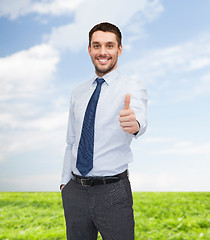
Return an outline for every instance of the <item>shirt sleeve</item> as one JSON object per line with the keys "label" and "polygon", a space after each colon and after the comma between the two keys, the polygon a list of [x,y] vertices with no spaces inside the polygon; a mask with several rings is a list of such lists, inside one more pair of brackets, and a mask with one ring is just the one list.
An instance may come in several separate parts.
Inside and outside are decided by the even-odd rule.
{"label": "shirt sleeve", "polygon": [[70,179],[71,179],[72,163],[72,149],[75,139],[75,137],[73,127],[73,110],[72,97],[71,97],[69,114],[68,123],[67,133],[66,140],[67,145],[65,151],[62,174],[61,185],[63,184],[67,184]]}
{"label": "shirt sleeve", "polygon": [[133,85],[132,83],[132,88],[130,91],[131,97],[131,101],[130,106],[132,110],[133,108],[136,118],[136,120],[139,122],[140,126],[139,132],[133,137],[137,138],[143,134],[146,130],[147,126],[147,91],[146,89],[140,80],[134,80]]}

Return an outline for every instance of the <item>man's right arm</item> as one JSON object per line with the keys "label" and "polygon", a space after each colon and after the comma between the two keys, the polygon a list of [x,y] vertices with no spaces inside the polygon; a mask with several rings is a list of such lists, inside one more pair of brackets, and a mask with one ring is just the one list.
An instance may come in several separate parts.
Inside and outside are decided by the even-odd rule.
{"label": "man's right arm", "polygon": [[73,121],[72,103],[72,97],[71,97],[69,115],[68,124],[66,142],[67,142],[67,146],[65,152],[64,160],[63,164],[62,177],[60,188],[62,190],[64,186],[68,183],[71,178],[71,172],[72,168],[71,163],[72,153],[72,149],[74,142],[75,138],[74,134],[73,125],[72,121]]}

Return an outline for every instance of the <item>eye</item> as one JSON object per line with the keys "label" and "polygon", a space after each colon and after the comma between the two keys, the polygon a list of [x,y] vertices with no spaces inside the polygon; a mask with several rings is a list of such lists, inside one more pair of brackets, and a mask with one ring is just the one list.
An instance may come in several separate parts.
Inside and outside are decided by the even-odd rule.
{"label": "eye", "polygon": [[107,48],[111,49],[112,47],[113,49],[113,45],[109,44],[111,45],[107,45]]}
{"label": "eye", "polygon": [[93,45],[93,48],[98,49],[100,46],[96,44],[97,45]]}

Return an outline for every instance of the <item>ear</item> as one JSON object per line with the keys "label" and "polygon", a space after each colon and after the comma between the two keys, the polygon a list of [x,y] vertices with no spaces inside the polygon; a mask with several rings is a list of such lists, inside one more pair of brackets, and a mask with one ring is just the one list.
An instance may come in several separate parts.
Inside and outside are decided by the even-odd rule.
{"label": "ear", "polygon": [[121,44],[118,48],[118,58],[122,53],[122,51],[123,49]]}
{"label": "ear", "polygon": [[91,54],[91,49],[90,45],[88,45],[88,50],[90,56]]}

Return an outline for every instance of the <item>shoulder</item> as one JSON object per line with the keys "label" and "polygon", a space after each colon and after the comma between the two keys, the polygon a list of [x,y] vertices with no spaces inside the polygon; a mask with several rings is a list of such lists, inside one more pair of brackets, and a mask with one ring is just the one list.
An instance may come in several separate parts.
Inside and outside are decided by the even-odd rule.
{"label": "shoulder", "polygon": [[125,85],[127,89],[133,91],[142,89],[146,90],[145,84],[143,82],[139,76],[129,75],[124,74],[120,74],[120,81]]}
{"label": "shoulder", "polygon": [[72,93],[72,97],[74,97],[82,94],[88,90],[92,85],[93,79],[91,79],[78,85],[73,89]]}

